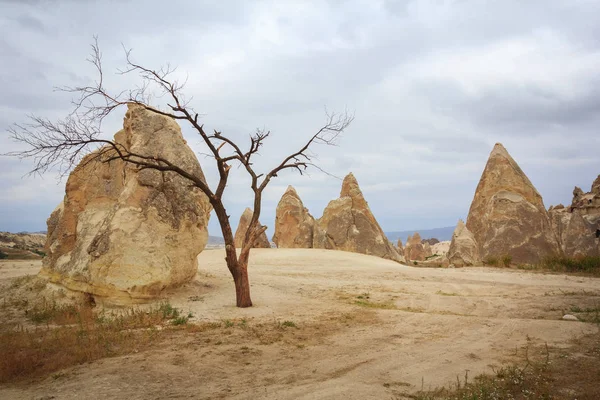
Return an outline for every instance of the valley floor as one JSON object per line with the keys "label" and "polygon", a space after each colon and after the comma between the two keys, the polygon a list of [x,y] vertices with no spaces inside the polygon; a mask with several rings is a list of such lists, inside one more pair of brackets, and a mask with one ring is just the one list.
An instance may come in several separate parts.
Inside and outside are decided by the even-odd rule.
{"label": "valley floor", "polygon": [[[596,278],[485,268],[441,269],[409,267],[374,257],[338,251],[294,249],[257,249],[252,251],[250,271],[254,307],[247,309],[234,308],[234,288],[224,262],[224,250],[205,250],[199,257],[199,272],[195,281],[168,296],[172,305],[194,316],[189,323],[219,322],[221,328],[208,330],[190,329],[175,332],[153,349],[130,355],[104,359],[73,367],[48,377],[0,386],[0,399],[69,399],[92,398],[145,399],[187,398],[202,399],[378,399],[401,398],[405,394],[451,384],[467,376],[493,372],[492,368],[521,360],[529,350],[547,344],[552,351],[566,348],[583,335],[598,334],[598,324],[560,320],[564,314],[596,307],[600,304],[600,279]],[[21,275],[37,273],[41,262],[0,262],[0,283]]]}

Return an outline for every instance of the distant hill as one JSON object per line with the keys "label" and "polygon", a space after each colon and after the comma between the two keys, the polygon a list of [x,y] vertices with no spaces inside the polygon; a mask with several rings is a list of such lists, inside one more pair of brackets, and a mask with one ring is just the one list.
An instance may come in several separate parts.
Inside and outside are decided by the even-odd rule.
{"label": "distant hill", "polygon": [[452,227],[446,227],[430,229],[399,231],[389,232],[385,232],[385,233],[389,241],[396,242],[400,238],[404,244],[408,235],[412,235],[416,232],[420,233],[421,239],[436,238],[441,241],[447,241],[451,240],[453,232],[456,227],[450,226]]}

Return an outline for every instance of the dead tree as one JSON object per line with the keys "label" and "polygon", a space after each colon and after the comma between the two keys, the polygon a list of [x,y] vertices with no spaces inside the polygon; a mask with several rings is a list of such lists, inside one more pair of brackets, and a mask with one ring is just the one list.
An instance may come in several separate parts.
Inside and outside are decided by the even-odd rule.
{"label": "dead tree", "polygon": [[[95,38],[89,62],[94,65],[98,76],[94,85],[59,89],[74,94],[73,111],[63,120],[53,121],[32,115],[28,124],[16,124],[9,128],[12,138],[27,145],[26,150],[11,153],[7,155],[34,159],[34,169],[30,172],[40,174],[51,168],[58,168],[63,175],[69,172],[83,156],[95,147],[95,161],[106,162],[118,159],[136,166],[140,169],[150,169],[173,172],[189,180],[191,186],[198,188],[208,197],[218,219],[225,242],[226,262],[234,281],[236,294],[236,306],[241,307],[252,307],[248,274],[250,251],[255,240],[267,228],[258,224],[261,211],[262,193],[272,179],[285,170],[295,170],[302,174],[310,167],[320,168],[313,163],[314,155],[308,150],[315,144],[334,145],[339,136],[353,120],[353,116],[347,113],[327,115],[326,123],[310,137],[301,148],[284,158],[280,163],[267,173],[257,173],[253,167],[253,159],[270,135],[270,131],[258,130],[250,136],[250,145],[245,149],[219,131],[207,132],[199,121],[199,115],[189,105],[182,92],[185,83],[180,83],[172,77],[175,70],[168,65],[157,70],[147,68],[132,61],[130,50],[125,50],[126,68],[117,72],[124,75],[137,75],[143,83],[139,86],[116,94],[110,93],[105,87],[101,53]],[[100,138],[102,121],[116,109],[131,103],[138,105],[149,111],[189,124],[202,139],[217,167],[219,179],[215,188],[193,173],[177,165],[176,160],[169,160],[156,156],[132,153],[123,144]],[[253,194],[253,214],[238,257],[228,214],[223,202],[230,169],[235,162],[241,165],[250,177]],[[153,103],[156,93],[169,99],[163,108]]]}

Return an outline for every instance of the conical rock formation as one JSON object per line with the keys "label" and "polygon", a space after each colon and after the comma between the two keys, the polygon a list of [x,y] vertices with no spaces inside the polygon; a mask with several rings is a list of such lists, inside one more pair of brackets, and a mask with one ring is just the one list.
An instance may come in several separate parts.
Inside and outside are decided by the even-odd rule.
{"label": "conical rock formation", "polygon": [[398,239],[397,244],[397,251],[399,255],[404,257],[404,247],[402,243],[401,239]]}
{"label": "conical rock formation", "polygon": [[466,226],[473,234],[479,246],[480,254],[483,259],[508,255],[517,263],[535,263],[545,256],[560,253],[560,246],[551,226],[550,220],[541,196],[517,164],[502,145],[497,143],[492,151],[478,185],[470,208]]}
{"label": "conical rock formation", "polygon": [[[244,238],[247,230],[250,224],[252,218],[253,212],[250,208],[246,208],[242,214],[235,233],[234,238],[234,243],[236,248],[241,248],[243,245]],[[267,236],[265,232],[262,232],[255,240],[252,248],[271,248],[270,243]],[[258,225],[261,226],[260,221],[259,221]]]}
{"label": "conical rock formation", "polygon": [[[40,275],[71,290],[90,294],[102,301],[117,304],[126,304],[156,297],[166,288],[176,286],[191,280],[196,274],[198,265],[197,256],[204,248],[208,238],[207,227],[211,207],[206,196],[198,189],[191,188],[187,180],[172,172],[162,172],[150,169],[140,170],[118,159],[107,161],[113,154],[105,147],[85,157],[68,178],[64,200],[51,215],[47,222],[48,228],[45,257]],[[204,180],[202,170],[194,154],[181,135],[180,127],[174,120],[146,110],[138,106],[130,105],[125,117],[122,130],[115,135],[115,142],[137,154],[163,157]]]}
{"label": "conical rock formation", "polygon": [[316,221],[313,243],[313,248],[335,249],[377,256],[400,262],[405,261],[390,243],[377,222],[363,196],[355,177],[351,173],[344,178],[339,198],[330,202],[325,209],[322,217]]}
{"label": "conical rock formation", "polygon": [[426,257],[426,251],[419,233],[415,232],[413,236],[408,236],[405,248],[405,259],[413,261],[425,261]]}
{"label": "conical rock formation", "polygon": [[279,202],[276,211],[275,228],[275,232],[272,239],[278,248],[312,248],[313,244],[313,235],[315,220],[304,206],[300,198],[295,190],[292,186],[289,186]]}
{"label": "conical rock formation", "polygon": [[479,252],[479,247],[472,233],[467,228],[462,220],[459,220],[453,234],[447,256],[449,263],[457,267],[477,265],[481,263],[481,258]]}

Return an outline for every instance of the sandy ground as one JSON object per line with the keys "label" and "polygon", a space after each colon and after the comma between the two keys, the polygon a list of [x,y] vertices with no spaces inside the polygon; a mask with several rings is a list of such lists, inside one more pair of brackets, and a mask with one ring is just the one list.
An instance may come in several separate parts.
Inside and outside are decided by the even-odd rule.
{"label": "sandy ground", "polygon": [[[379,258],[337,251],[288,249],[257,249],[252,252],[250,269],[254,307],[247,309],[234,308],[233,284],[225,267],[223,250],[207,250],[200,255],[200,268],[196,281],[171,294],[172,305],[194,314],[193,322],[235,320],[236,327],[211,332],[181,333],[155,349],[124,357],[110,358],[72,368],[59,375],[38,381],[0,387],[0,399],[66,399],[95,398],[151,399],[177,398],[278,399],[374,399],[402,398],[400,394],[449,384],[469,371],[469,377],[491,371],[491,367],[522,359],[527,346],[567,347],[572,339],[598,331],[597,325],[561,320],[562,315],[573,306],[590,307],[600,302],[600,279],[486,268],[436,269],[407,267]],[[39,263],[9,261],[0,264],[0,279],[36,272]],[[287,328],[282,340],[266,340],[259,330],[291,320],[298,328]]]}

